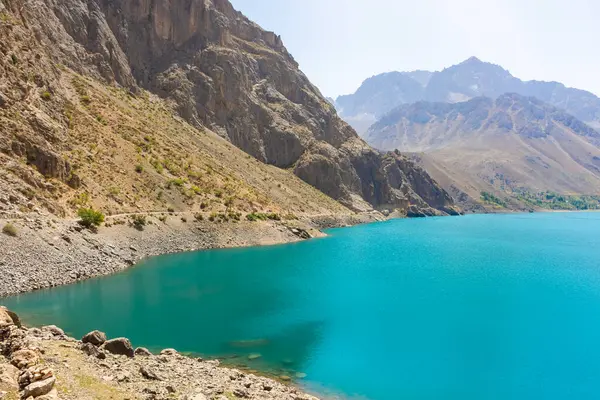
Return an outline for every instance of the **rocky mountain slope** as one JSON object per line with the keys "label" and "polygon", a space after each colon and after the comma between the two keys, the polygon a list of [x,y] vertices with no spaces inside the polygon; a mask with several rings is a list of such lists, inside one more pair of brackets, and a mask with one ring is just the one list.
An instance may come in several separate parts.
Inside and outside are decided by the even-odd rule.
{"label": "rocky mountain slope", "polygon": [[276,34],[267,32],[237,12],[227,0],[151,1],[100,0],[59,2],[48,0],[0,0],[0,150],[1,210],[12,213],[25,213],[41,209],[64,217],[86,203],[113,213],[172,208],[181,211],[201,209],[228,210],[274,210],[284,213],[328,213],[416,207],[430,214],[453,210],[451,197],[422,170],[400,154],[376,152],[357,136],[302,73]]}
{"label": "rocky mountain slope", "polygon": [[531,97],[526,97],[516,94],[504,94],[493,100],[481,96],[460,104],[422,102],[401,106],[386,115],[370,128],[365,137],[367,141],[377,148],[388,150],[399,149],[403,151],[417,153],[415,156],[445,188],[459,198],[466,196],[479,201],[481,191],[510,193],[552,191],[563,193],[600,194],[600,133],[566,112]]}
{"label": "rocky mountain slope", "polygon": [[482,96],[495,98],[505,93],[516,93],[526,96],[531,96],[562,109],[595,128],[600,128],[600,98],[589,92],[566,87],[559,82],[523,81],[513,76],[506,70],[498,66],[473,57],[461,63],[437,72],[418,71],[411,73],[386,73],[367,79],[354,94],[338,97],[336,104],[342,117],[349,122],[361,133],[366,132],[366,121],[374,121],[397,106],[418,101],[443,102],[453,103],[466,101],[473,98]]}

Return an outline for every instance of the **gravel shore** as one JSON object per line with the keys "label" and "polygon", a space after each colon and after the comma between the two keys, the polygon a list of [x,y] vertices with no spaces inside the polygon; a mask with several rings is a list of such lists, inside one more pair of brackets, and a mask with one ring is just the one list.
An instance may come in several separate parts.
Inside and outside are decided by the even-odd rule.
{"label": "gravel shore", "polygon": [[16,237],[0,233],[0,274],[3,278],[0,282],[0,298],[30,291],[67,284],[90,278],[112,274],[123,270],[146,258],[163,254],[209,249],[279,244],[323,236],[320,229],[358,224],[382,219],[380,213],[358,215],[324,216],[288,221],[244,221],[219,223],[206,220],[197,221],[192,214],[154,214],[146,217],[147,224],[140,230],[131,225],[129,216],[107,218],[107,224],[95,232],[83,228],[74,220],[61,220],[42,216],[15,220],[0,220],[0,228],[9,223],[16,228]]}

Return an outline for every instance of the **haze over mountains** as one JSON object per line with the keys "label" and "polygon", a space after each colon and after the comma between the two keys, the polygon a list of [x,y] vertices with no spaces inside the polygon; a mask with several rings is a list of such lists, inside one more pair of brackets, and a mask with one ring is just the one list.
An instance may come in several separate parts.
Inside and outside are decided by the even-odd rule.
{"label": "haze over mountains", "polygon": [[568,88],[558,82],[521,81],[499,66],[483,62],[473,57],[462,63],[439,72],[416,71],[411,73],[391,72],[367,79],[354,95],[340,96],[335,102],[341,115],[358,130],[368,143],[381,150],[398,150],[409,153],[419,153],[414,156],[437,181],[457,198],[479,202],[481,192],[489,192],[512,198],[548,191],[566,194],[600,194],[600,134],[593,128],[600,126],[600,99],[590,92]]}
{"label": "haze over mountains", "polygon": [[381,74],[367,79],[354,94],[341,96],[336,99],[336,106],[341,116],[360,133],[364,133],[372,123],[397,106],[418,101],[448,102],[452,103],[464,101],[480,96],[486,96],[494,99],[504,93],[516,93],[526,96],[531,96],[565,110],[593,127],[600,127],[600,98],[587,91],[569,88],[558,82],[523,81],[513,76],[506,70],[498,66],[473,57],[461,63],[438,72],[419,71],[409,72],[393,72]]}

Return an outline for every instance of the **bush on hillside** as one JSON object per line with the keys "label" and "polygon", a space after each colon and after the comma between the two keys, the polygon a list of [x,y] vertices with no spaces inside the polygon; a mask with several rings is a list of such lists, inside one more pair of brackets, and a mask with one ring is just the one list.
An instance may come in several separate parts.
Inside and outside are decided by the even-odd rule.
{"label": "bush on hillside", "polygon": [[99,211],[96,211],[91,208],[82,208],[77,212],[80,219],[79,223],[84,226],[88,228],[96,227],[103,223],[105,218],[104,214]]}
{"label": "bush on hillside", "polygon": [[9,236],[16,237],[18,234],[17,228],[13,225],[9,223],[5,225],[2,230],[3,233]]}

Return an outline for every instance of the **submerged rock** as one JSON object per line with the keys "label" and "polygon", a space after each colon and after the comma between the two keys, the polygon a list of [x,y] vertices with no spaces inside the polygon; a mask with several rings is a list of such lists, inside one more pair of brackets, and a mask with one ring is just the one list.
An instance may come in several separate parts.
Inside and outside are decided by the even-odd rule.
{"label": "submerged rock", "polygon": [[130,357],[134,357],[134,350],[129,339],[125,338],[115,338],[117,339],[112,339],[105,342],[102,347],[107,351],[113,354],[120,355],[124,355]]}
{"label": "submerged rock", "polygon": [[252,353],[254,354],[250,354],[248,357],[249,360],[254,360],[258,359],[262,357],[262,355],[258,353]]}

